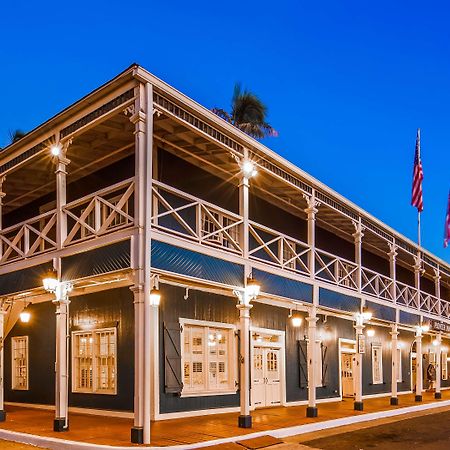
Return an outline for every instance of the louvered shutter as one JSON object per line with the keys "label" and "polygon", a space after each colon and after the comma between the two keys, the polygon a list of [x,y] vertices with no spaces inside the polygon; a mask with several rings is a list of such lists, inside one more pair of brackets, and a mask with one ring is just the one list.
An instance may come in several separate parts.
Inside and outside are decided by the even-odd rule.
{"label": "louvered shutter", "polygon": [[179,323],[164,323],[164,341],[165,371],[165,393],[181,393],[183,388],[181,366],[181,327]]}
{"label": "louvered shutter", "polygon": [[300,388],[307,388],[308,382],[308,371],[307,367],[308,363],[307,356],[307,340],[298,340],[299,356],[299,366],[300,370],[299,377],[299,382]]}
{"label": "louvered shutter", "polygon": [[327,355],[327,346],[322,343],[321,342],[322,362],[322,386],[324,387],[328,385],[329,379]]}

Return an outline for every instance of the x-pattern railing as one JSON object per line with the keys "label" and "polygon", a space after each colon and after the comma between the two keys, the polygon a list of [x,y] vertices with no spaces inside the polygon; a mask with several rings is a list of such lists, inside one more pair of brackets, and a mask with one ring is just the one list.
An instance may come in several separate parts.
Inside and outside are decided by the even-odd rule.
{"label": "x-pattern railing", "polygon": [[134,179],[129,179],[67,204],[63,209],[63,213],[66,214],[68,223],[67,236],[63,245],[66,246],[70,244],[106,234],[119,229],[128,227],[134,225],[134,215],[133,211],[134,201]]}
{"label": "x-pattern railing", "polygon": [[418,302],[417,289],[397,281],[396,284],[396,299],[397,303],[406,306],[414,308],[418,308]]}
{"label": "x-pattern railing", "polygon": [[56,211],[51,211],[0,231],[0,265],[37,255],[56,248]]}
{"label": "x-pattern railing", "polygon": [[154,181],[152,190],[153,196],[153,210],[152,223],[154,227],[179,236],[193,240],[199,243],[232,252],[242,254],[242,249],[239,242],[240,228],[243,222],[242,218],[238,215],[157,181]]}
{"label": "x-pattern railing", "polygon": [[394,282],[391,278],[380,274],[364,267],[362,267],[361,274],[361,291],[367,294],[373,295],[390,301],[394,300],[393,289],[392,289]]}
{"label": "x-pattern railing", "polygon": [[441,305],[438,298],[432,295],[425,292],[421,291],[419,296],[420,302],[420,309],[429,312],[433,314],[440,315],[441,311]]}
{"label": "x-pattern railing", "polygon": [[309,274],[308,261],[308,256],[310,252],[309,246],[303,242],[251,221],[249,227],[250,240],[249,245],[249,256],[253,259],[273,264],[283,269],[290,270],[301,273]]}
{"label": "x-pattern railing", "polygon": [[357,286],[356,279],[358,267],[355,263],[336,256],[322,250],[315,249],[315,276],[320,279],[331,283],[351,289],[356,290]]}

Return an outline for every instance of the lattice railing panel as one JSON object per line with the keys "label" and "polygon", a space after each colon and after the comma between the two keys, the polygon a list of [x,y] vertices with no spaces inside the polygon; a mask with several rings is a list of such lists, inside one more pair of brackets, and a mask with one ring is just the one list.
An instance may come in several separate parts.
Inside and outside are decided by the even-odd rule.
{"label": "lattice railing panel", "polygon": [[240,216],[159,182],[154,181],[152,194],[153,200],[153,210],[152,223],[153,227],[175,235],[195,241],[200,244],[218,248],[235,253],[242,254],[242,249],[239,241],[240,235],[240,228],[243,222]]}
{"label": "lattice railing panel", "polygon": [[387,300],[391,301],[394,300],[394,296],[393,287],[394,283],[392,279],[386,276],[380,274],[369,269],[362,267],[361,272],[361,291],[367,294]]}
{"label": "lattice railing panel", "polygon": [[52,250],[56,249],[56,211],[51,211],[0,231],[0,265],[31,257]]}
{"label": "lattice railing panel", "polygon": [[254,222],[250,222],[249,229],[249,254],[250,258],[275,265],[283,269],[309,275],[308,260],[310,249],[308,245],[303,242],[285,235],[276,231],[258,224]]}
{"label": "lattice railing panel", "polygon": [[329,282],[333,284],[355,290],[357,289],[357,284],[356,280],[358,267],[355,263],[336,256],[322,250],[316,249],[315,256],[315,274],[316,278]]}

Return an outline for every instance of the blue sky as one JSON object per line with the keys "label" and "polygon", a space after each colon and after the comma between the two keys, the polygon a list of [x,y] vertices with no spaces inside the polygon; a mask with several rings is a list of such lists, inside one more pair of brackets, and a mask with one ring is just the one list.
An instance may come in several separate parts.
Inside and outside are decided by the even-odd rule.
{"label": "blue sky", "polygon": [[288,1],[272,2],[250,1],[234,3],[204,1],[138,2],[80,0],[72,2],[11,2],[0,7],[0,147],[8,142],[8,132],[18,128],[29,130],[114,76],[133,62],[138,63],[207,107],[228,106],[234,82],[239,81],[256,92],[269,105],[269,120],[281,135],[264,142],[294,163],[411,239],[416,240],[416,209],[410,206],[411,178],[416,127],[422,129],[422,154],[425,176],[422,245],[450,263],[450,249],[443,249],[444,216],[450,181],[450,7],[446,2],[390,1],[366,2],[325,0],[321,2]]}

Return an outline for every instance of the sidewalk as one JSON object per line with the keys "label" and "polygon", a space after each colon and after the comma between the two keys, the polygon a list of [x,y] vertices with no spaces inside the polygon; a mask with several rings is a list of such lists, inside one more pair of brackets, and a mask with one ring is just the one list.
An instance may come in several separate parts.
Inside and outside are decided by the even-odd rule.
{"label": "sidewalk", "polygon": [[[237,413],[218,414],[160,421],[151,424],[151,446],[183,446],[226,438],[241,440],[248,434],[271,435],[281,436],[283,434],[280,429],[308,425],[304,431],[309,431],[349,423],[371,413],[390,412],[404,408],[430,405],[437,406],[450,400],[450,391],[443,391],[443,400],[434,400],[433,393],[424,393],[423,403],[415,403],[413,393],[399,396],[399,406],[389,406],[389,397],[375,398],[364,400],[364,412],[353,411],[353,399],[347,399],[342,401],[319,404],[319,418],[306,418],[306,406],[282,407],[259,409],[253,412],[253,429],[242,429],[237,426]],[[71,413],[69,417],[70,431],[61,433],[53,432],[53,411],[9,406],[7,410],[7,421],[0,424],[0,438],[16,440],[18,439],[2,436],[3,430],[65,440],[75,441],[87,444],[86,448],[95,448],[95,445],[106,445],[124,447],[130,447],[130,430],[133,420]],[[324,422],[340,418],[340,424]]]}

